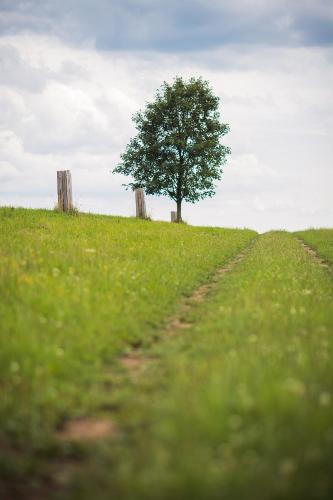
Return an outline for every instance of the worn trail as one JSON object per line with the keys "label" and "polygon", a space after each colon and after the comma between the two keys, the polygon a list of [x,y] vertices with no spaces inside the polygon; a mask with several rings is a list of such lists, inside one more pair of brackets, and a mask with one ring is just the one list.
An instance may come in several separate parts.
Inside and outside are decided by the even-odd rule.
{"label": "worn trail", "polygon": [[[168,337],[179,334],[184,330],[189,329],[193,324],[187,320],[188,314],[193,308],[202,303],[216,290],[219,282],[225,274],[231,272],[237,264],[241,262],[250,251],[256,239],[256,237],[248,246],[231,259],[224,265],[216,270],[211,280],[195,289],[190,296],[183,301],[180,306],[177,313],[168,320],[166,325],[158,336],[158,340],[162,340]],[[120,359],[120,363],[128,372],[132,378],[138,376],[155,358],[146,354],[141,353],[139,349],[133,349],[132,353],[128,353]]]}
{"label": "worn trail", "polygon": [[[249,245],[235,256],[230,259],[226,264],[216,270],[211,280],[195,289],[190,296],[185,299],[181,304],[177,313],[168,320],[165,327],[159,333],[157,341],[163,341],[165,338],[181,334],[183,330],[190,328],[192,325],[186,318],[191,309],[204,302],[216,289],[220,281],[225,275],[233,270],[245,257],[250,251],[257,237]],[[90,417],[68,420],[62,428],[57,432],[56,437],[61,443],[72,442],[93,443],[105,439],[119,438],[121,431],[111,411],[107,417],[99,418],[98,417],[92,418]],[[152,362],[158,362],[158,359],[147,351],[144,352],[137,348],[123,356],[119,360],[120,364],[133,383],[138,384],[143,373],[148,369]],[[71,479],[71,474],[65,474],[63,470],[69,470],[68,463],[64,463],[62,468],[60,463],[52,474],[51,480],[60,487],[59,483],[65,483],[61,486],[65,486]],[[72,471],[76,472],[75,467]]]}
{"label": "worn trail", "polygon": [[316,251],[307,244],[301,238],[297,238],[297,240],[303,248],[312,258],[312,259],[322,267],[329,269],[330,269],[330,267],[328,263],[318,255]]}
{"label": "worn trail", "polygon": [[[249,252],[255,240],[255,238],[249,245],[216,271],[211,280],[195,289],[190,296],[182,302],[177,313],[168,320],[166,326],[158,335],[158,340],[162,340],[168,337],[178,334],[183,330],[190,328],[193,325],[185,319],[191,309],[205,301],[210,294],[212,294],[225,274],[231,272],[234,268]],[[57,438],[61,441],[85,441],[89,442],[100,439],[117,435],[117,426],[111,417],[100,419],[86,417],[69,420],[57,433]],[[156,357],[148,354],[137,348],[128,353],[120,358],[120,364],[125,371],[134,382],[138,380],[140,376],[151,363],[156,361]]]}

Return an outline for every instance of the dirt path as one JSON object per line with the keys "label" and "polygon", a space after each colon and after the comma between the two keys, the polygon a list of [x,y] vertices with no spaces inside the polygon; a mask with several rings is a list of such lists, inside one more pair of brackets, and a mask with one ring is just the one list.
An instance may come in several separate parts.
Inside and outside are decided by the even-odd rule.
{"label": "dirt path", "polygon": [[[205,301],[207,296],[214,292],[223,276],[233,270],[236,266],[249,252],[257,238],[255,238],[248,246],[231,259],[224,265],[216,270],[211,280],[195,289],[190,296],[183,300],[176,314],[171,317],[167,322],[165,327],[161,330],[155,340],[155,342],[161,341],[168,336],[172,336],[177,334],[186,329],[190,328],[191,324],[185,318],[193,307]],[[117,426],[110,415],[109,419],[84,418],[80,418],[67,421],[61,429],[56,434],[57,439],[62,442],[69,441],[76,441],[89,442],[117,435]],[[149,356],[146,352],[142,352],[139,348],[133,348],[131,352],[127,353],[119,359],[120,364],[132,381],[135,382],[139,379],[140,375],[156,358]]]}
{"label": "dirt path", "polygon": [[301,238],[296,238],[297,240],[304,249],[312,258],[319,266],[329,269],[331,269],[328,263],[317,254],[315,250],[305,243],[304,240],[300,239]]}
{"label": "dirt path", "polygon": [[[178,334],[183,330],[189,329],[192,325],[186,318],[191,310],[196,306],[204,302],[210,294],[212,294],[217,287],[219,282],[225,274],[231,272],[235,267],[250,251],[257,238],[255,238],[249,245],[235,256],[230,259],[226,264],[216,270],[211,280],[195,289],[190,296],[183,300],[176,314],[169,318],[166,325],[160,332],[156,341],[160,341],[167,337],[173,336]],[[154,358],[140,353],[140,349],[133,349],[133,351],[120,358],[120,363],[128,372],[132,379],[138,377]]]}
{"label": "dirt path", "polygon": [[[193,291],[191,295],[182,301],[176,314],[171,316],[152,343],[163,341],[166,337],[174,336],[193,326],[186,318],[193,308],[202,303],[215,291],[221,279],[238,265],[250,251],[257,238],[255,238],[246,248],[230,259],[227,263],[216,270],[210,281],[200,286]],[[76,443],[89,444],[106,439],[118,439],[122,432],[118,425],[114,413],[110,410],[106,416],[100,417],[85,417],[68,420],[56,433],[56,440],[62,445],[69,443]],[[145,370],[149,368],[152,362],[158,362],[157,358],[149,354],[149,349],[144,351],[138,347],[120,357],[119,362],[123,371],[124,383],[126,378],[130,379],[132,383],[137,384]],[[66,491],[66,487],[70,482],[72,477],[80,466],[76,461],[58,461],[53,465],[48,480],[55,486],[54,490]]]}

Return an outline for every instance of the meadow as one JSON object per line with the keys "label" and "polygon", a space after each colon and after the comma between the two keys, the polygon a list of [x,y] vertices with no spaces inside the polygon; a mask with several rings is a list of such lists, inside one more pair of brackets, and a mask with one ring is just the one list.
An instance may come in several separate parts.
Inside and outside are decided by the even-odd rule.
{"label": "meadow", "polygon": [[[1,388],[0,416],[1,434],[0,488],[18,498],[29,498],[28,494],[49,498],[202,499],[206,498],[247,499],[330,499],[333,494],[333,463],[332,270],[316,261],[300,244],[297,237],[308,243],[329,263],[333,240],[333,230],[314,230],[298,233],[272,232],[259,236],[251,230],[208,228],[84,214],[73,216],[44,211],[4,208],[0,209],[1,303],[1,347],[0,360]],[[89,418],[112,421],[112,431],[98,440],[72,439],[62,431],[68,422]],[[200,301],[190,301],[194,290],[209,281],[215,284]],[[245,249],[241,259],[228,269],[228,262]],[[226,271],[217,276],[218,267]]]}

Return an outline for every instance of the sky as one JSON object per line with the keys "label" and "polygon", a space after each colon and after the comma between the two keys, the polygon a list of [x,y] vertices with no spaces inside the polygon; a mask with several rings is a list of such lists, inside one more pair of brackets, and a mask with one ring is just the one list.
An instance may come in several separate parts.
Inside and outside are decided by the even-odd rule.
{"label": "sky", "polygon": [[[112,173],[129,140],[136,133],[131,116],[153,99],[156,91],[164,81],[172,82],[175,76],[205,78],[220,98],[221,121],[230,125],[230,131],[222,141],[232,149],[214,197],[192,204],[184,203],[183,217],[189,224],[231,227],[249,227],[261,232],[276,229],[296,230],[304,228],[333,226],[332,186],[333,182],[333,4],[330,0],[109,0],[0,0],[0,205],[53,208],[56,202],[56,170],[72,170],[74,203],[81,211],[130,216],[135,214],[134,196],[121,185],[130,179]],[[173,201],[165,197],[149,196],[147,200],[148,213],[155,220],[170,220],[170,211],[175,209]]]}

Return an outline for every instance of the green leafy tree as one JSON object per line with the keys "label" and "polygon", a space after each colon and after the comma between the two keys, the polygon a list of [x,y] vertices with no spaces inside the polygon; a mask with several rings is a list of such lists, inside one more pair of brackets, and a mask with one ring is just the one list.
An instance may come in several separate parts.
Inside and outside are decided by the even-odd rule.
{"label": "green leafy tree", "polygon": [[147,194],[167,195],[177,203],[177,221],[181,222],[181,208],[183,200],[192,203],[215,194],[214,181],[220,180],[222,175],[222,166],[231,150],[220,142],[221,137],[229,131],[229,125],[220,123],[219,98],[214,95],[208,83],[200,78],[192,78],[186,82],[180,77],[176,77],[173,84],[164,83],[157,92],[154,101],[147,104],[145,110],[138,112],[132,117],[138,133],[130,141],[121,157],[122,161],[112,172],[132,176],[133,181],[126,185],[134,189],[142,186]]}

